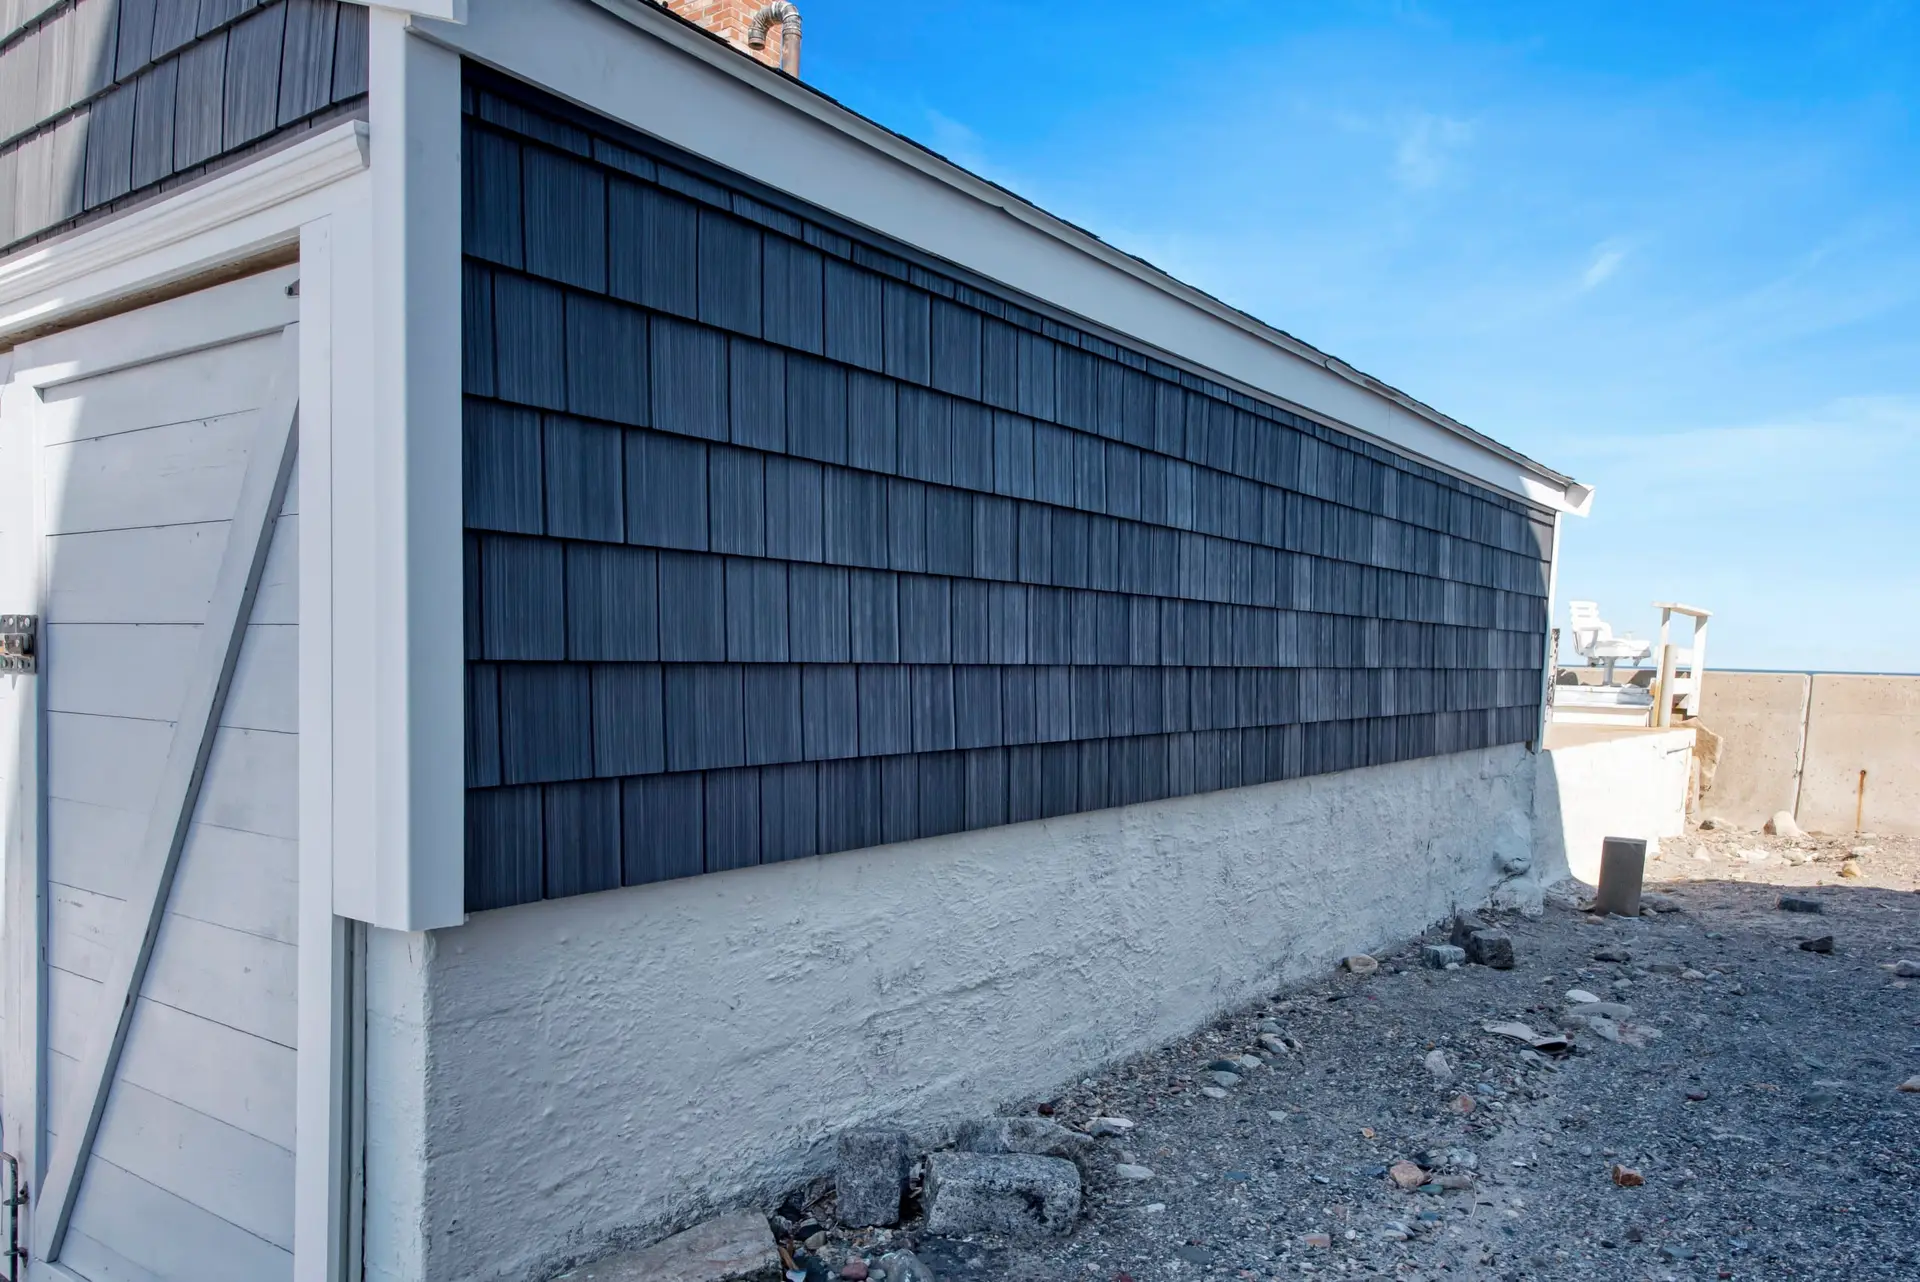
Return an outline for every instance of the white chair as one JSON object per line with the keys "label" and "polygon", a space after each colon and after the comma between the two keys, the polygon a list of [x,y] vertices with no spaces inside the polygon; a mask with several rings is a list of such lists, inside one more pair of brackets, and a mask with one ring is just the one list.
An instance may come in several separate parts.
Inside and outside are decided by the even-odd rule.
{"label": "white chair", "polygon": [[1651,643],[1628,634],[1616,637],[1610,625],[1600,617],[1597,602],[1576,600],[1569,603],[1575,650],[1592,666],[1604,666],[1604,684],[1613,686],[1615,664],[1620,661],[1638,662],[1653,653]]}

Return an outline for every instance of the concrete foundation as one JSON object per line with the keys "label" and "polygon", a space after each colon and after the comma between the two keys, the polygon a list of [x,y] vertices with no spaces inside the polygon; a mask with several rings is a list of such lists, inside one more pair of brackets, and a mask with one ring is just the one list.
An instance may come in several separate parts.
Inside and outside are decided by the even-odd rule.
{"label": "concrete foundation", "polygon": [[1807,674],[1729,673],[1709,670],[1705,682],[1702,723],[1722,737],[1721,753],[1710,786],[1700,798],[1700,812],[1756,829],[1775,812],[1794,809],[1799,787],[1802,736],[1806,723],[1812,679]]}
{"label": "concrete foundation", "polygon": [[425,1049],[423,1281],[540,1278],[572,1258],[651,1239],[718,1209],[763,1200],[833,1166],[833,1136],[851,1125],[938,1127],[1052,1091],[1090,1069],[1167,1041],[1289,979],[1408,935],[1490,895],[1538,900],[1544,869],[1531,859],[1537,757],[1516,745],[487,912],[432,937],[424,969],[404,950],[375,951],[396,971],[374,989],[423,984],[416,1002],[385,995],[381,1008],[405,1014],[369,1031],[401,1040],[395,1063]]}

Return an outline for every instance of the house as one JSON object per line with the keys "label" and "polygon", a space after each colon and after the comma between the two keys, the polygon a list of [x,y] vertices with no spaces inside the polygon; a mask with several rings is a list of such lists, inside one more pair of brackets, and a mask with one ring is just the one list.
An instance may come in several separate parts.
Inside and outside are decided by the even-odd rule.
{"label": "house", "polygon": [[635,0],[6,0],[0,16],[0,566],[0,765],[6,796],[4,1140],[31,1192],[21,1228],[33,1279],[524,1280],[816,1174],[836,1131],[873,1118],[924,1124],[1042,1094],[1297,974],[1495,893],[1524,894],[1557,522],[1586,504],[1584,487],[941,159],[656,5]]}

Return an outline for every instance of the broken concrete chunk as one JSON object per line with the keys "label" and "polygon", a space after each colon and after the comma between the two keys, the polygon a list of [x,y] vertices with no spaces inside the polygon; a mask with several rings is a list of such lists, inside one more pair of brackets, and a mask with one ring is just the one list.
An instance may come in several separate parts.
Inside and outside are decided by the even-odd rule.
{"label": "broken concrete chunk", "polygon": [[1089,1137],[1043,1118],[1031,1117],[995,1117],[968,1121],[958,1128],[955,1147],[963,1151],[986,1154],[1027,1154],[1068,1159],[1079,1165],[1093,1151],[1093,1145]]}
{"label": "broken concrete chunk", "polygon": [[1354,954],[1344,958],[1342,964],[1347,971],[1359,976],[1371,975],[1379,970],[1379,962],[1370,955],[1362,954]]}
{"label": "broken concrete chunk", "polygon": [[1071,1162],[1058,1158],[1021,1154],[992,1154],[945,1152],[928,1155],[925,1188],[928,1232],[937,1235],[995,1234],[1025,1239],[1070,1233],[1080,1212],[1082,1185],[1079,1171]]}
{"label": "broken concrete chunk", "polygon": [[1506,932],[1492,929],[1481,929],[1473,932],[1469,937],[1466,950],[1469,961],[1495,969],[1511,969],[1516,964],[1512,939]]}
{"label": "broken concrete chunk", "polygon": [[1773,814],[1765,824],[1764,831],[1773,835],[1792,838],[1805,835],[1790,812],[1783,810]]}
{"label": "broken concrete chunk", "polygon": [[875,1129],[845,1131],[838,1137],[835,1174],[836,1214],[841,1223],[852,1226],[891,1226],[900,1219],[901,1196],[907,1173],[908,1151],[907,1137],[900,1131]]}
{"label": "broken concrete chunk", "polygon": [[1445,970],[1448,966],[1464,964],[1466,960],[1466,954],[1464,948],[1448,944],[1429,944],[1423,946],[1421,955],[1422,963],[1428,968]]}
{"label": "broken concrete chunk", "polygon": [[1488,924],[1472,914],[1458,912],[1453,921],[1449,942],[1452,946],[1467,950],[1472,935],[1477,931],[1489,929]]}
{"label": "broken concrete chunk", "polygon": [[760,1282],[781,1277],[782,1263],[766,1218],[755,1212],[742,1212],[706,1222],[637,1252],[604,1259],[579,1272],[582,1282],[703,1282]]}

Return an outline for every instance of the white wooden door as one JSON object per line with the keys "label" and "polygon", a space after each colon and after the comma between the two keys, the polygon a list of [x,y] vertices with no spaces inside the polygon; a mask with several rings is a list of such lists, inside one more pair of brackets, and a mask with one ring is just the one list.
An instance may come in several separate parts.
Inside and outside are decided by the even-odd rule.
{"label": "white wooden door", "polygon": [[[9,904],[9,932],[39,930],[45,959],[38,990],[10,999],[8,1017],[30,1009],[39,1032],[32,1052],[8,1055],[7,1117],[13,1131],[39,1123],[33,1149],[32,1244],[35,1270],[101,1282],[265,1282],[291,1277],[295,1105],[297,852],[297,519],[291,485],[297,405],[297,302],[292,268],[248,278],[23,345],[0,409],[0,436],[30,443],[40,626],[37,786],[12,790],[24,859],[37,857],[37,880],[11,877],[8,886],[39,899],[37,922],[21,903]],[[24,1076],[40,1088],[31,1107],[17,1098]]]}

